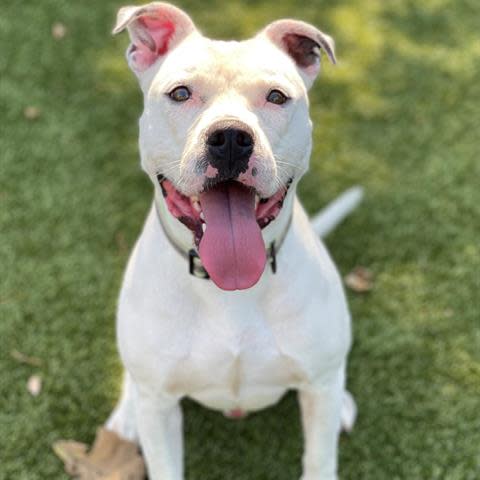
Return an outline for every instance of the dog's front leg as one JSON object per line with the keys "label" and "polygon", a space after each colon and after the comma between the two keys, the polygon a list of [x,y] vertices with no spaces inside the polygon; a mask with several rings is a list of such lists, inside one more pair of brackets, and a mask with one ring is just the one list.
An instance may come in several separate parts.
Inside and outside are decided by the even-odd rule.
{"label": "dog's front leg", "polygon": [[150,480],[181,480],[183,476],[183,446],[182,423],[182,413],[178,399],[159,394],[149,389],[137,388],[136,411],[137,424],[141,447],[144,455]]}
{"label": "dog's front leg", "polygon": [[337,480],[337,447],[340,430],[341,408],[342,397],[344,386],[344,374],[342,370],[326,381],[313,384],[299,391],[299,398],[304,436],[303,474],[301,480]]}

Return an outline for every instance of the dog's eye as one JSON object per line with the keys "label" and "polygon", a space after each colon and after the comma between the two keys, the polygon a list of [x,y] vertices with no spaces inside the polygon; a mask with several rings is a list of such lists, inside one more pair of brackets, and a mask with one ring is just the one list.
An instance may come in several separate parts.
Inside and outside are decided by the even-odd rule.
{"label": "dog's eye", "polygon": [[267,101],[274,104],[279,105],[285,104],[288,100],[288,98],[285,94],[278,90],[271,90],[268,95],[267,97]]}
{"label": "dog's eye", "polygon": [[179,102],[183,102],[187,100],[191,97],[191,93],[189,89],[187,87],[183,86],[179,86],[174,89],[168,94],[170,98],[174,101]]}

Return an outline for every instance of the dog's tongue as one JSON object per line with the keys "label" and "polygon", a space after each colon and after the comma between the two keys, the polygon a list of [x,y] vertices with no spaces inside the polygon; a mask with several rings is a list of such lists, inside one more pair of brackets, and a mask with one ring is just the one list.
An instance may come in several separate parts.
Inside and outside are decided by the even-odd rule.
{"label": "dog's tongue", "polygon": [[257,223],[255,212],[255,193],[239,184],[232,182],[226,182],[200,195],[200,201],[206,224],[206,229],[200,242],[199,253],[202,262],[214,283],[220,288],[226,290],[246,289],[256,284],[264,270],[266,262],[266,252],[260,228]]}

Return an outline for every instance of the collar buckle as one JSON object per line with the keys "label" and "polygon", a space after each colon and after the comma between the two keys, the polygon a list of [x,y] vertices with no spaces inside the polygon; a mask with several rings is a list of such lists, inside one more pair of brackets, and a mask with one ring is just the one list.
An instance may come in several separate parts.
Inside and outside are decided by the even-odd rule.
{"label": "collar buckle", "polygon": [[208,273],[201,263],[200,258],[198,254],[194,249],[190,249],[188,253],[189,261],[189,272],[192,276],[203,279],[209,279],[210,277]]}
{"label": "collar buckle", "polygon": [[270,264],[271,268],[273,274],[276,274],[277,270],[276,250],[275,241],[273,241],[270,246],[268,259]]}

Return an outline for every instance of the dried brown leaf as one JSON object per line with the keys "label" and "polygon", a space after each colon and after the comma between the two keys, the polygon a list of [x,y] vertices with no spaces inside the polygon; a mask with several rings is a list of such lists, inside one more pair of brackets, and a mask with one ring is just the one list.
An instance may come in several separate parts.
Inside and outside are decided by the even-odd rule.
{"label": "dried brown leaf", "polygon": [[63,23],[59,22],[55,22],[52,26],[51,32],[54,39],[59,40],[63,39],[66,35],[68,31],[66,27]]}
{"label": "dried brown leaf", "polygon": [[366,268],[361,266],[356,266],[350,273],[346,275],[344,280],[347,287],[353,291],[359,293],[364,293],[372,290],[373,286],[373,275],[371,271]]}
{"label": "dried brown leaf", "polygon": [[68,474],[80,480],[144,480],[146,473],[145,465],[137,445],[121,438],[113,432],[105,429],[99,429],[93,447],[87,452],[87,445],[78,442],[65,440],[58,441],[53,444],[53,449],[56,454],[64,463],[65,469]]}
{"label": "dried brown leaf", "polygon": [[12,358],[20,363],[22,363],[37,367],[43,366],[43,362],[40,358],[32,356],[29,356],[15,349],[10,352],[10,354]]}
{"label": "dried brown leaf", "polygon": [[35,120],[39,118],[41,114],[41,112],[39,108],[34,106],[26,106],[23,112],[24,116],[27,120]]}

